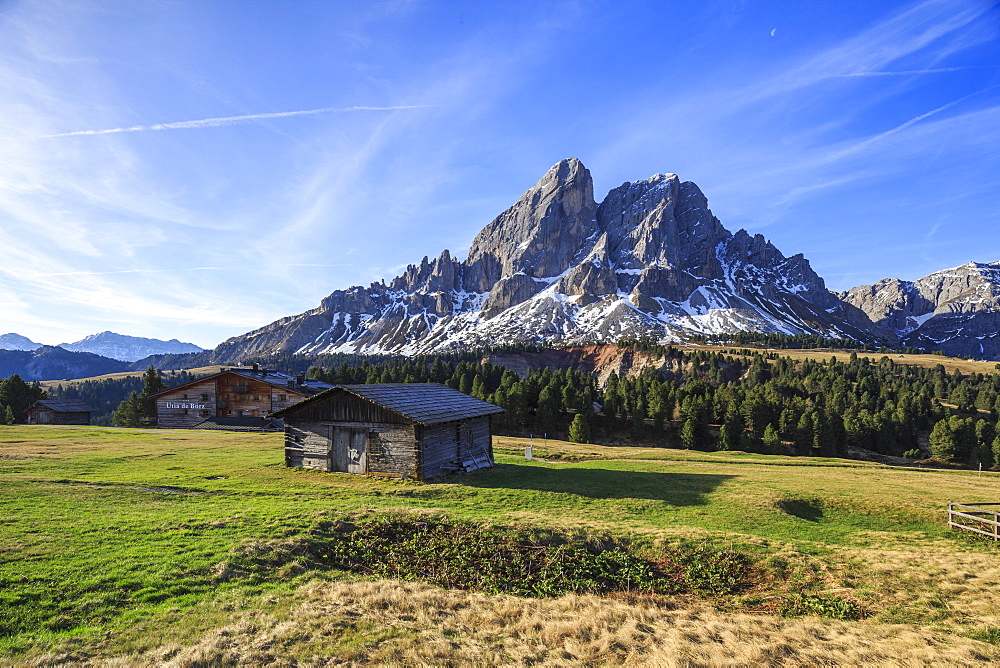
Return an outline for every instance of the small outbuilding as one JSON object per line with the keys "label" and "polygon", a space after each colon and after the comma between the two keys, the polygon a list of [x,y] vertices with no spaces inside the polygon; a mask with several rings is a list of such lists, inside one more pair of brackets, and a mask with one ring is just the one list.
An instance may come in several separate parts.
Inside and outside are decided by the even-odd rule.
{"label": "small outbuilding", "polygon": [[362,474],[374,474],[422,479],[458,471],[467,471],[492,466],[491,417],[505,410],[440,384],[403,383],[397,384],[344,385],[332,388],[274,413],[270,417],[283,419],[285,432],[285,461],[287,466]]}
{"label": "small outbuilding", "polygon": [[83,401],[75,400],[59,400],[45,399],[36,401],[29,407],[28,416],[28,424],[67,425],[90,425],[93,409]]}

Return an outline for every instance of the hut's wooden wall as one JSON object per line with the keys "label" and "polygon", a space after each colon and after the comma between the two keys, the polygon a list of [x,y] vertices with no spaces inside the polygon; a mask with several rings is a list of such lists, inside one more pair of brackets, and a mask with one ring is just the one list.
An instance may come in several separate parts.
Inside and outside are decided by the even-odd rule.
{"label": "hut's wooden wall", "polygon": [[159,396],[156,401],[157,421],[157,426],[163,428],[188,428],[216,415],[217,396],[215,379],[208,379]]}
{"label": "hut's wooden wall", "polygon": [[348,471],[350,463],[341,449],[334,447],[334,429],[340,429],[352,433],[359,432],[367,437],[365,443],[367,466],[364,472],[383,475],[418,477],[418,456],[414,425],[352,422],[333,422],[301,419],[296,416],[285,418],[285,460],[287,466],[310,468],[326,471]]}
{"label": "hut's wooden wall", "polygon": [[422,465],[421,478],[429,478],[456,470],[460,462],[460,422],[449,422],[441,424],[423,427],[420,442]]}
{"label": "hut's wooden wall", "polygon": [[489,416],[485,416],[430,426],[423,428],[420,442],[422,458],[422,478],[429,478],[461,469],[464,461],[470,458],[487,456],[492,461],[491,433]]}
{"label": "hut's wooden wall", "polygon": [[376,431],[369,440],[368,468],[369,472],[383,475],[420,477],[419,472],[420,459],[416,438],[416,425],[395,425],[382,431]]}
{"label": "hut's wooden wall", "polygon": [[490,463],[494,461],[493,456],[491,430],[491,416],[484,416],[463,421],[463,428],[466,432],[463,451],[463,460],[469,457],[477,457],[488,456]]}
{"label": "hut's wooden wall", "polygon": [[40,408],[36,408],[32,410],[31,419],[33,423],[38,424],[67,425],[90,425],[90,412],[58,412],[50,409]]}

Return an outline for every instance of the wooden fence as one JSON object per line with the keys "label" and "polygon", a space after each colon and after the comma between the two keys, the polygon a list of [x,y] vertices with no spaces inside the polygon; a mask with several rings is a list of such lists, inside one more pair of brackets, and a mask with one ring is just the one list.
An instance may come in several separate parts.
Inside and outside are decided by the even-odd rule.
{"label": "wooden fence", "polygon": [[964,504],[949,502],[948,512],[949,516],[948,526],[986,535],[996,541],[1000,540],[1000,510],[990,510],[983,507],[986,506],[1000,507],[1000,503],[986,503]]}

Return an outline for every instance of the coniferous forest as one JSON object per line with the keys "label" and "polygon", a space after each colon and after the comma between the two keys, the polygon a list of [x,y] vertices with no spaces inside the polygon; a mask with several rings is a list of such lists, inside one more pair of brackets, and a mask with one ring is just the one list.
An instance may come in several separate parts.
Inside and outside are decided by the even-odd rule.
{"label": "coniferous forest", "polygon": [[644,344],[641,349],[662,355],[662,368],[647,367],[635,379],[610,375],[602,388],[592,375],[582,371],[542,368],[520,377],[510,370],[474,359],[472,355],[437,356],[344,363],[337,367],[313,366],[308,374],[331,383],[439,382],[507,409],[506,414],[495,417],[495,433],[555,437],[606,443],[636,442],[705,450],[739,450],[763,453],[848,457],[854,447],[884,455],[945,460],[964,465],[988,467],[1000,462],[1000,439],[995,428],[1000,407],[1000,374],[948,374],[942,364],[932,368],[895,364],[890,357],[851,356],[817,361],[798,361],[767,351],[744,349],[714,352]]}

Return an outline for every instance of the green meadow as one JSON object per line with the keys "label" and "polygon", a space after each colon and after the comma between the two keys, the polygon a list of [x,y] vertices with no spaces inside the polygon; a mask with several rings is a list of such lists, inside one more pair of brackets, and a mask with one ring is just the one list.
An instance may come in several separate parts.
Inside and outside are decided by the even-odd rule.
{"label": "green meadow", "polygon": [[[0,428],[0,657],[6,663],[86,662],[118,657],[127,662],[156,664],[231,624],[265,614],[275,626],[292,618],[319,584],[361,586],[372,579],[343,569],[323,569],[295,558],[271,559],[269,568],[246,572],[232,566],[247,554],[277,553],[308,538],[322,522],[351,521],[384,515],[447,518],[452,521],[630,541],[646,555],[670,545],[711,545],[745,555],[754,563],[754,581],[742,591],[724,597],[683,593],[662,605],[707,606],[718,613],[784,619],[827,615],[822,602],[848,603],[860,613],[847,623],[860,638],[887,624],[922,630],[944,643],[967,643],[988,658],[1000,636],[1000,612],[994,602],[1000,581],[996,545],[946,528],[946,502],[1000,502],[1000,477],[995,473],[886,467],[846,460],[580,445],[557,441],[533,441],[534,460],[523,458],[524,439],[495,438],[498,467],[424,482],[361,477],[284,468],[281,436],[233,433],[18,426]],[[417,662],[434,659],[418,654],[380,655],[369,645],[377,635],[379,647],[420,645],[411,632],[356,622],[328,637],[306,633],[275,656],[306,665],[317,656],[337,656],[349,661]],[[242,663],[264,660],[245,651],[234,658],[225,654],[198,660]],[[496,656],[511,663],[536,661],[507,647]],[[578,661],[615,662],[628,654],[612,653]],[[155,654],[169,644],[172,654]]]}

